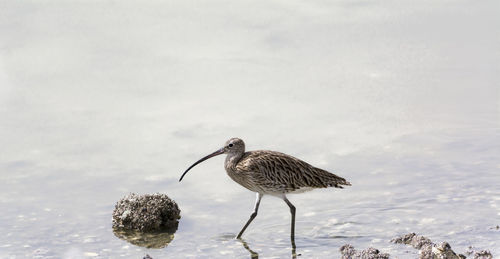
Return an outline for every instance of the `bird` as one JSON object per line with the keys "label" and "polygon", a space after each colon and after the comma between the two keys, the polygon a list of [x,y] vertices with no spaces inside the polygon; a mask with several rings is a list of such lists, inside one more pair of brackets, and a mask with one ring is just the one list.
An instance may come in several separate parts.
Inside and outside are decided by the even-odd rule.
{"label": "bird", "polygon": [[226,154],[224,166],[227,173],[231,179],[247,189],[256,193],[256,198],[253,211],[248,220],[236,237],[239,240],[247,228],[257,215],[261,200],[264,195],[270,195],[280,198],[288,205],[291,215],[291,221],[290,236],[293,247],[295,247],[295,218],[296,208],[288,199],[286,195],[294,193],[301,193],[315,189],[331,187],[340,188],[352,185],[347,180],[341,177],[322,169],[313,166],[306,162],[292,156],[280,152],[264,150],[249,151],[245,152],[245,144],[243,140],[239,138],[231,138],[225,142],[224,146],[216,151],[200,159],[186,169],[180,178],[179,183],[183,179],[187,172],[200,163],[208,159],[222,154]]}

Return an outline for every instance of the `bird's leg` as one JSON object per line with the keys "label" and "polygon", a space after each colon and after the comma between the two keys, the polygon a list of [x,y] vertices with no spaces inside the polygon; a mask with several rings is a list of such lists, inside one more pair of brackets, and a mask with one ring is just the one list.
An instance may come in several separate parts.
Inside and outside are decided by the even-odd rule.
{"label": "bird's leg", "polygon": [[295,215],[296,209],[294,205],[284,196],[283,199],[289,207],[290,208],[291,218],[291,239],[292,247],[295,248]]}
{"label": "bird's leg", "polygon": [[235,238],[240,239],[242,235],[246,229],[257,215],[261,199],[263,196],[264,195],[260,193],[256,193],[256,199],[255,203],[254,210],[249,219],[237,236],[237,237]]}

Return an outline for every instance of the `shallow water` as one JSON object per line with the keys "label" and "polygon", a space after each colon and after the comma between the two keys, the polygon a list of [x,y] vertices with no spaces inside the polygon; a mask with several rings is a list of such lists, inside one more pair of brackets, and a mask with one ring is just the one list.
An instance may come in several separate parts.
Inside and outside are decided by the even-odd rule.
{"label": "shallow water", "polygon": [[[300,258],[339,258],[338,247],[350,242],[357,250],[373,246],[398,258],[416,258],[415,249],[388,242],[395,236],[415,231],[437,242],[448,241],[455,251],[463,254],[469,245],[500,255],[500,162],[500,77],[500,37],[492,31],[500,25],[497,1],[468,2],[400,1],[369,2],[273,1],[207,4],[183,1],[173,3],[97,2],[9,2],[0,8],[0,168],[0,258],[140,258],[148,253],[154,258],[174,257],[197,258],[284,258],[292,255],[289,239],[289,209],[282,200],[264,196],[258,216],[245,233],[243,241],[233,239],[253,211],[254,194],[233,183],[223,170],[223,157],[214,158],[197,166],[179,183],[180,174],[196,160],[220,147],[230,137],[243,137],[249,150],[264,149],[282,151],[347,178],[353,186],[343,189],[324,189],[288,197],[297,208],[296,251]],[[111,228],[111,215],[115,202],[130,192],[143,193],[164,192],[179,203],[182,219],[171,243],[160,249],[142,248],[116,237]]]}

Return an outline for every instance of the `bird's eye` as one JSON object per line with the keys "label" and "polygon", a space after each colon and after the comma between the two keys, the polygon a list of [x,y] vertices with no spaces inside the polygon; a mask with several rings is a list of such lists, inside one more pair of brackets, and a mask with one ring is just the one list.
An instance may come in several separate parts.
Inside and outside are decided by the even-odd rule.
{"label": "bird's eye", "polygon": [[232,143],[227,146],[232,147],[233,147],[233,144]]}

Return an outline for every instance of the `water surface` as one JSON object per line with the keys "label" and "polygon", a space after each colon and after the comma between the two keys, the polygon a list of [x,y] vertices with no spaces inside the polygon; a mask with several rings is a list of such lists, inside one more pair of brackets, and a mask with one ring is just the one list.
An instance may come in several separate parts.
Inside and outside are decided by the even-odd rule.
{"label": "water surface", "polygon": [[[200,2],[188,1],[139,3],[126,1],[61,2],[12,1],[3,3],[0,12],[0,190],[0,258],[140,258],[148,253],[154,258],[181,256],[188,258],[281,258],[292,256],[289,240],[289,210],[283,200],[264,196],[259,214],[240,241],[233,239],[251,213],[255,195],[231,181],[223,170],[223,157],[214,158],[195,167],[180,184],[179,175],[196,160],[218,149],[229,137],[243,137],[249,150],[264,149],[282,151],[347,178],[354,185],[345,189],[324,189],[288,197],[297,207],[296,251],[303,258],[338,258],[338,247],[350,242],[359,250],[373,246],[398,258],[416,258],[415,249],[389,243],[390,238],[413,231],[439,242],[448,241],[454,250],[463,254],[469,245],[500,255],[500,162],[500,79],[500,36],[494,32],[500,24],[498,1],[450,1],[439,3],[432,1],[298,1]],[[173,241],[164,248],[152,249],[136,246],[116,237],[111,228],[111,215],[115,202],[130,192],[143,193],[164,192],[179,203],[182,217]]]}

